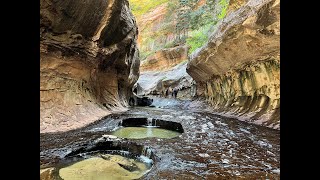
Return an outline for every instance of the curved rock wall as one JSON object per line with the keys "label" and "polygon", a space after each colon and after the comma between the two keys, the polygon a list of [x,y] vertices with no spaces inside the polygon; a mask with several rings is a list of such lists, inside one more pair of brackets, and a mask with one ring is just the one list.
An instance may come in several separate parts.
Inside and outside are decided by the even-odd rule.
{"label": "curved rock wall", "polygon": [[139,70],[140,62],[138,57],[139,53],[136,42],[138,32],[135,20],[129,9],[128,0],[66,0],[62,1],[50,0],[40,0],[40,129],[41,132],[65,131],[80,127],[99,119],[109,114],[114,111],[123,111],[128,104],[129,97],[133,95],[131,90],[139,75]]}
{"label": "curved rock wall", "polygon": [[[185,94],[183,98],[187,97],[187,95],[190,100],[190,89],[192,86],[192,79],[188,73],[187,75],[186,68],[187,63],[188,62],[184,61],[170,69],[163,71],[151,71],[141,72],[141,75],[137,83],[141,88],[140,94],[138,95],[144,95],[142,94],[149,95],[147,94],[159,95],[166,91],[167,89],[172,88],[176,88],[180,90],[186,90]],[[178,95],[182,95],[181,91],[179,91]]]}
{"label": "curved rock wall", "polygon": [[[197,95],[206,97],[207,101],[214,107],[213,109],[226,115],[239,117],[239,119],[247,121],[277,129],[280,128],[280,28],[280,0],[250,0],[246,3],[240,0],[241,7],[233,11],[228,10],[229,14],[218,24],[217,28],[210,37],[208,43],[198,51],[191,55],[187,69],[188,74],[197,82]],[[231,8],[238,7],[230,4]],[[235,3],[238,1],[230,1],[230,3]]]}

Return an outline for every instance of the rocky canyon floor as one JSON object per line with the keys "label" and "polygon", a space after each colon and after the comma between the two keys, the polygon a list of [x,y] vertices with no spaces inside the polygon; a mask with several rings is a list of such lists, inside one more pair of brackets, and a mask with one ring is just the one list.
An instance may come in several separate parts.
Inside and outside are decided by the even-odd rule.
{"label": "rocky canyon floor", "polygon": [[101,120],[82,128],[66,132],[52,133],[43,133],[40,137],[40,164],[44,167],[48,167],[58,162],[71,152],[88,143],[93,142],[105,135],[111,134],[123,119],[130,118],[151,118],[180,123],[184,129],[184,133],[177,137],[170,139],[149,138],[147,139],[130,139],[120,138],[121,143],[134,143],[148,147],[154,154],[153,160],[154,164],[148,173],[144,175],[141,179],[280,179],[280,131],[252,124],[210,113],[199,107],[197,108],[191,107],[191,101],[183,101],[172,99],[158,99],[154,101],[155,107],[134,107],[124,113],[113,114]]}

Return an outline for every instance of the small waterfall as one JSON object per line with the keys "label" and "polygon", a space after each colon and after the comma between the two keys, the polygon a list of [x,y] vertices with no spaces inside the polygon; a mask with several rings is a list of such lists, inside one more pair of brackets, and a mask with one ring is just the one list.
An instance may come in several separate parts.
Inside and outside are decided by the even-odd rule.
{"label": "small waterfall", "polygon": [[147,126],[152,126],[152,118],[147,118]]}
{"label": "small waterfall", "polygon": [[146,157],[151,158],[151,154],[152,152],[150,148],[148,148],[146,153]]}
{"label": "small waterfall", "polygon": [[122,118],[119,124],[121,127],[123,123],[123,122]]}
{"label": "small waterfall", "polygon": [[141,161],[147,164],[149,169],[150,167],[151,169],[152,164],[153,166],[153,161],[151,157],[152,156],[152,152],[150,148],[148,147],[144,147],[142,150],[142,152],[140,156],[139,157],[140,161]]}
{"label": "small waterfall", "polygon": [[147,157],[147,158],[151,158],[152,152],[150,148],[148,147],[144,147],[142,151],[141,155]]}

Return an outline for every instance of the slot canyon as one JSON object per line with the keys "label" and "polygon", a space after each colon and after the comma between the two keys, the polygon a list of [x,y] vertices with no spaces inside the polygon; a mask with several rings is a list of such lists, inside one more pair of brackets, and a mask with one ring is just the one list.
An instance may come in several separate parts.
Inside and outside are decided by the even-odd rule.
{"label": "slot canyon", "polygon": [[280,179],[280,0],[105,0],[40,0],[40,180],[72,179]]}

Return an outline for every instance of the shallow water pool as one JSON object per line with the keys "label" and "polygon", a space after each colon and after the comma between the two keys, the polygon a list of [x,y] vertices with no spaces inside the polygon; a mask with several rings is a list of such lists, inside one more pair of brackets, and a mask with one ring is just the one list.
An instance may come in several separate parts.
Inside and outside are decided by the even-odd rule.
{"label": "shallow water pool", "polygon": [[143,176],[151,167],[147,164],[137,160],[138,159],[133,159],[117,155],[104,154],[104,155],[97,156],[82,160],[74,163],[68,166],[59,169],[59,175],[62,179],[67,180],[86,180],[90,179],[95,180],[131,179],[137,179]]}
{"label": "shallow water pool", "polygon": [[173,131],[160,128],[152,127],[123,127],[125,128],[121,128],[113,132],[113,135],[124,138],[133,139],[139,139],[156,137],[159,138],[173,138],[179,136],[181,133]]}

